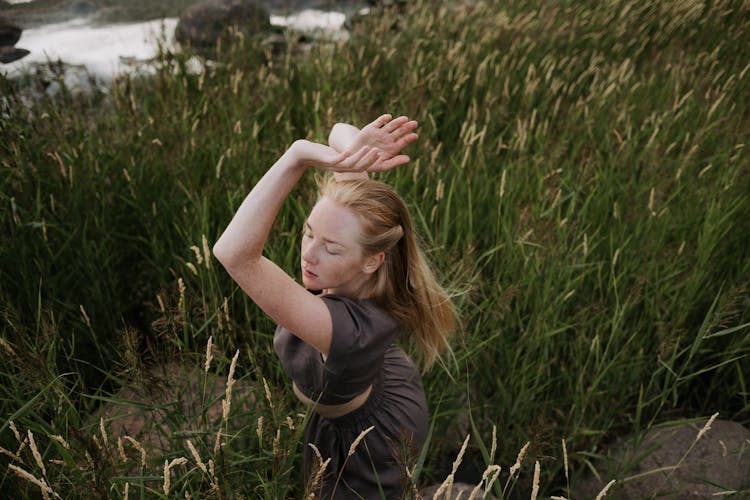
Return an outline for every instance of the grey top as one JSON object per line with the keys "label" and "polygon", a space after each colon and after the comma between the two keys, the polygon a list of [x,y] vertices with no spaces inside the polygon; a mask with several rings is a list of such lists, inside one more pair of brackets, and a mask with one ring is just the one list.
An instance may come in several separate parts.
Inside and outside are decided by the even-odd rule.
{"label": "grey top", "polygon": [[385,352],[394,340],[398,332],[398,324],[393,317],[371,300],[357,300],[335,295],[321,295],[331,314],[333,329],[329,353],[325,362],[320,352],[281,326],[277,327],[274,337],[274,347],[283,367],[303,394],[313,401],[328,405],[346,403],[364,391],[371,385],[382,366]]}

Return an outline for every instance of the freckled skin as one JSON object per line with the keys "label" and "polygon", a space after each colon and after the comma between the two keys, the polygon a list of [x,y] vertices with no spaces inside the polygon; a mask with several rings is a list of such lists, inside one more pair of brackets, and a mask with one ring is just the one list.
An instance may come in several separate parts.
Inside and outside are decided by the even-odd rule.
{"label": "freckled skin", "polygon": [[369,276],[367,269],[368,258],[363,255],[362,248],[358,241],[360,233],[359,221],[351,210],[324,197],[315,205],[306,223],[301,245],[301,263],[303,282],[306,288],[349,296],[355,296]]}

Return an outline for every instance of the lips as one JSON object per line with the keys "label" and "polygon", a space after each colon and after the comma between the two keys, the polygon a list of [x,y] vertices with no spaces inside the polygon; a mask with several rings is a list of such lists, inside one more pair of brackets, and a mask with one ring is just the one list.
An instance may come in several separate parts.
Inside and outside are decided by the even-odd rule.
{"label": "lips", "polygon": [[310,271],[306,269],[303,269],[303,274],[305,277],[312,278],[317,278],[317,274],[313,273]]}

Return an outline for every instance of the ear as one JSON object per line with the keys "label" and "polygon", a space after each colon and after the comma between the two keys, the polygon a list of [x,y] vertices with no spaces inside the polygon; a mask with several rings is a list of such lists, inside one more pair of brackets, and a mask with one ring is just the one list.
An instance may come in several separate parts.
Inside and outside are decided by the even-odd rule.
{"label": "ear", "polygon": [[384,261],[385,253],[381,251],[369,256],[365,258],[365,261],[362,269],[365,274],[371,274],[375,272],[381,266]]}

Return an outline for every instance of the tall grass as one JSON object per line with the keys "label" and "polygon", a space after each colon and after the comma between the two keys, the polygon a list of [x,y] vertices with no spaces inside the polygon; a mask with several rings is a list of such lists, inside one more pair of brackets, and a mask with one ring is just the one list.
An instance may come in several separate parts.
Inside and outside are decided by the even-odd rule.
{"label": "tall grass", "polygon": [[[34,497],[45,489],[15,470],[20,467],[62,497],[87,492],[106,495],[300,496],[305,488],[295,480],[301,451],[299,412],[271,347],[273,325],[237,288],[207,252],[245,195],[270,164],[297,137],[323,140],[336,120],[362,124],[382,112],[407,113],[421,123],[410,166],[381,176],[407,198],[436,268],[456,290],[464,327],[456,346],[457,366],[432,371],[424,378],[433,416],[430,444],[415,475],[420,485],[462,476],[450,466],[468,432],[473,438],[461,454],[466,472],[504,465],[492,491],[507,498],[533,493],[531,468],[508,469],[528,441],[526,464],[538,460],[540,494],[561,495],[586,471],[588,459],[615,437],[665,421],[713,415],[750,424],[747,383],[750,370],[750,175],[748,93],[750,86],[750,11],[746,2],[527,2],[482,2],[467,6],[418,1],[404,13],[381,12],[356,25],[350,42],[297,47],[280,57],[262,53],[258,41],[240,36],[217,51],[218,63],[205,63],[195,73],[187,55],[165,51],[151,76],[124,77],[103,93],[61,96],[24,105],[10,81],[0,80],[5,98],[0,123],[0,212],[4,237],[0,250],[1,372],[3,472],[0,489]],[[209,337],[218,353],[211,376],[227,374],[231,357],[239,350],[236,377],[253,385],[255,403],[235,408],[225,421],[204,419],[187,431],[178,395],[139,410],[162,411],[164,448],[148,450],[143,463],[136,445],[124,438],[125,459],[102,443],[103,433],[119,424],[95,418],[103,403],[125,405],[120,388],[146,386],[150,368],[168,361],[201,367]],[[298,267],[298,229],[314,193],[308,178],[283,208],[266,253],[293,274]],[[200,401],[198,414],[206,415],[221,396]],[[41,460],[29,453],[32,434]]]}

